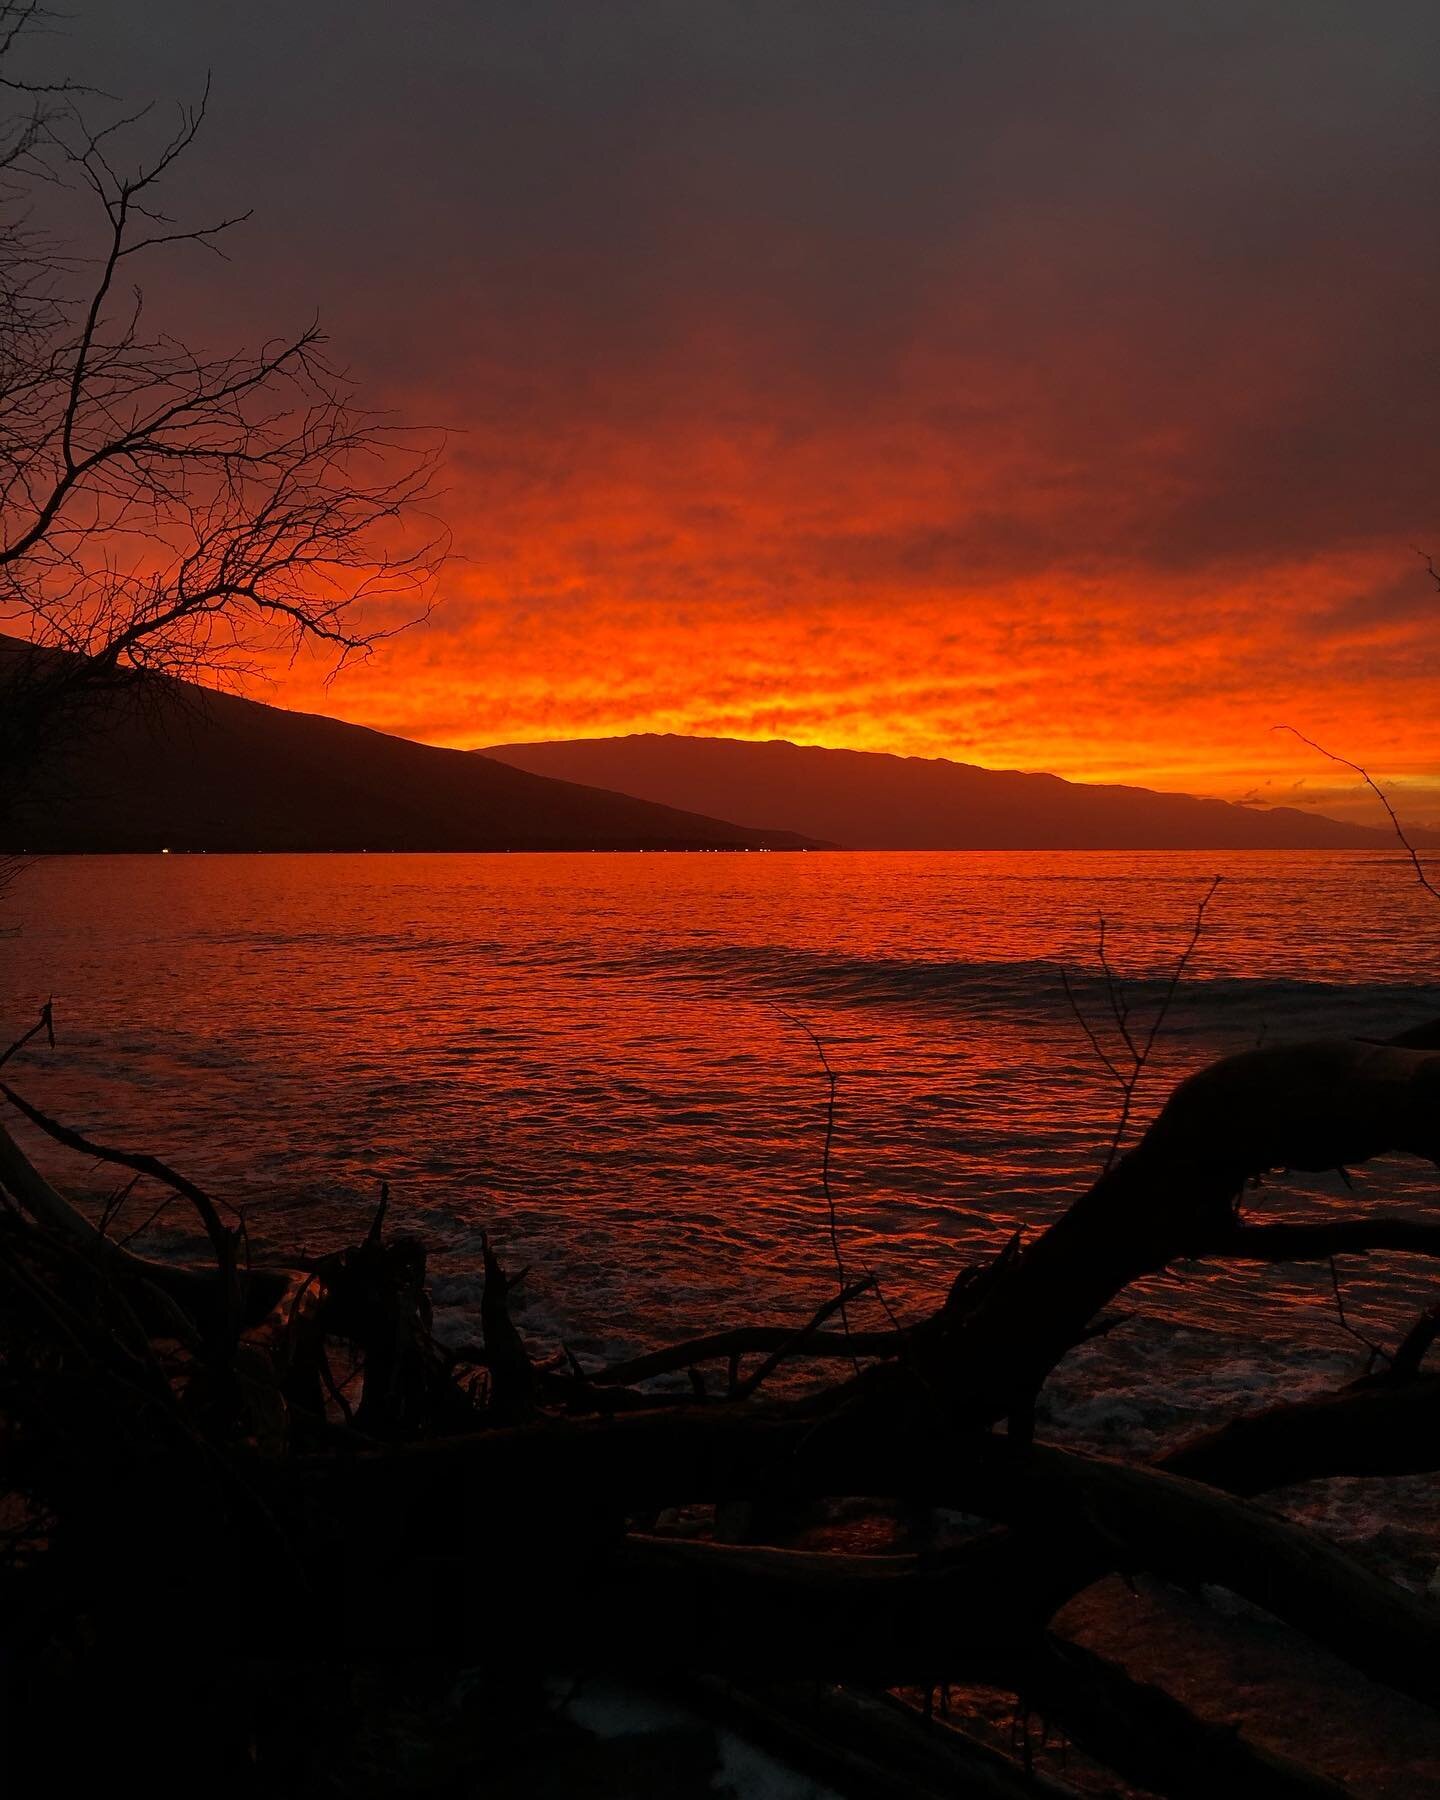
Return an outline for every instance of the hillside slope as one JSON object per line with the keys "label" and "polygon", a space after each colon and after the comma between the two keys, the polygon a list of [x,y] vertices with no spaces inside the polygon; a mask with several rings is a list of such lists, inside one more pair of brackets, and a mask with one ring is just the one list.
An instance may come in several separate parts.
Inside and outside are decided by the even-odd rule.
{"label": "hillside slope", "polygon": [[617,738],[499,745],[479,753],[532,772],[609,787],[664,804],[720,814],[751,826],[789,829],[854,848],[913,849],[1070,848],[1211,849],[1394,848],[1393,835],[1287,808],[1262,809],[1132,787],[1077,784],[1051,775],[992,770],[957,762],[765,742],[646,734]]}
{"label": "hillside slope", "polygon": [[795,834],[747,829],[630,797],[531,774],[467,752],[432,748],[318,715],[290,713],[248,700],[170,682],[151,689],[146,706],[129,701],[114,718],[43,770],[32,797],[0,824],[0,849],[37,851],[416,851],[803,848]]}

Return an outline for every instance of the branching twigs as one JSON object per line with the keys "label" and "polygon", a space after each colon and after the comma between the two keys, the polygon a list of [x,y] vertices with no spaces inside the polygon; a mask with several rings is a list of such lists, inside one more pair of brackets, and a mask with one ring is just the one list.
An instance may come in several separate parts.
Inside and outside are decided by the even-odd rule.
{"label": "branching twigs", "polygon": [[1121,1096],[1120,1115],[1102,1167],[1108,1172],[1113,1166],[1128,1131],[1137,1091],[1184,974],[1201,940],[1206,912],[1224,878],[1216,874],[1198,904],[1189,938],[1178,959],[1148,1031],[1140,1035],[1133,1029],[1131,1007],[1123,983],[1109,960],[1107,944],[1107,921],[1103,914],[1099,918],[1098,951],[1107,1004],[1120,1046],[1114,1054],[1107,1050],[1100,1032],[1085,1016],[1067,972],[1062,966],[1061,977],[1065,997],[1096,1058],[1115,1081]]}
{"label": "branching twigs", "polygon": [[[235,1250],[245,1244],[243,1216],[238,1213],[239,1229],[233,1233],[221,1220],[216,1202],[197,1185],[152,1156],[116,1150],[99,1145],[51,1118],[1,1082],[0,1093],[43,1133],[71,1150],[158,1180],[193,1205],[212,1246],[223,1302],[220,1341],[231,1338],[247,1317],[263,1316],[278,1300],[289,1279],[283,1271],[243,1268]],[[19,1198],[46,1223],[84,1241],[104,1241],[94,1227],[38,1177],[7,1132],[0,1126],[0,1180],[20,1185]],[[194,1281],[198,1272],[181,1268],[166,1272],[160,1265],[142,1264],[156,1281]],[[120,1245],[106,1246],[113,1255],[128,1256]]]}
{"label": "branching twigs", "polygon": [[837,1311],[875,1286],[875,1276],[868,1275],[846,1285],[839,1293],[819,1306],[808,1322],[776,1347],[748,1377],[736,1383],[730,1397],[736,1401],[751,1397],[781,1362],[803,1352],[819,1328]]}
{"label": "branching twigs", "polygon": [[[34,770],[50,774],[55,747],[98,725],[119,697],[156,695],[143,677],[162,674],[231,682],[257,672],[269,658],[311,646],[340,666],[424,614],[449,540],[428,509],[442,440],[365,411],[316,322],[228,352],[201,350],[147,324],[141,271],[179,247],[217,252],[248,214],[177,221],[166,214],[163,192],[204,125],[209,84],[198,104],[182,108],[171,134],[133,148],[156,123],[150,107],[97,124],[93,99],[62,83],[67,102],[42,105],[17,127],[0,121],[0,624],[9,620],[31,650],[7,657],[0,715],[0,799],[18,808]],[[91,207],[86,243],[46,229],[46,207],[66,187]],[[0,4],[0,64],[37,13]]]}
{"label": "branching twigs", "polygon": [[[152,1155],[125,1151],[98,1144],[73,1129],[55,1121],[8,1086],[0,1082],[0,1093],[36,1127],[64,1147],[102,1162],[126,1168],[159,1181],[191,1203],[210,1241],[221,1269],[234,1265],[234,1236],[219,1217],[219,1205],[202,1188]],[[237,1208],[228,1207],[236,1215],[238,1231],[243,1235],[245,1221]]]}
{"label": "branching twigs", "polygon": [[141,1178],[138,1173],[116,1188],[107,1200],[101,1214],[97,1227],[100,1236],[104,1237],[108,1236],[109,1228],[121,1208],[126,1202]]}

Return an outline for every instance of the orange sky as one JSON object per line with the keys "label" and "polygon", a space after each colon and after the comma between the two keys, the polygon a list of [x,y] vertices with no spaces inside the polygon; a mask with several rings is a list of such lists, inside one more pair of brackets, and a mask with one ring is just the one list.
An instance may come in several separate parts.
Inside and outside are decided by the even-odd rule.
{"label": "orange sky", "polygon": [[73,29],[112,89],[175,93],[213,66],[212,114],[185,179],[213,208],[257,211],[230,266],[186,265],[178,298],[224,339],[321,310],[340,352],[375,403],[451,434],[440,510],[457,540],[432,618],[326,688],[308,664],[280,674],[268,697],[445,745],[667,729],[937,755],[1372,815],[1374,801],[1273,725],[1285,720],[1393,781],[1403,816],[1440,824],[1440,597],[1414,550],[1440,548],[1440,241],[1435,232],[1440,14],[1416,0],[1372,10],[1332,0],[1214,0],[1198,10],[1122,0],[1088,8],[1031,0],[1000,8],[848,1],[603,8],[556,0],[516,9],[436,1],[401,41],[381,0],[354,0],[339,31],[325,8],[265,6],[266,24],[173,0],[119,10],[85,0]]}
{"label": "orange sky", "polygon": [[[1200,377],[1172,416],[1168,393],[1140,420],[1125,413],[1104,367],[1026,391],[1006,368],[946,367],[915,350],[887,390],[861,404],[829,397],[792,368],[747,391],[733,373],[754,347],[726,362],[714,343],[686,343],[651,388],[632,370],[619,391],[592,390],[584,417],[544,383],[517,397],[505,372],[472,371],[470,390],[505,427],[457,425],[442,511],[456,529],[457,555],[440,580],[435,616],[326,690],[313,674],[290,671],[276,697],[428,741],[456,745],[653,730],[756,737],[930,755],[1371,816],[1374,800],[1275,725],[1283,721],[1376,768],[1410,820],[1440,820],[1440,598],[1398,519],[1366,537],[1370,496],[1352,524],[1335,492],[1313,495],[1305,467],[1271,493],[1253,468],[1234,484],[1213,479],[1231,441],[1282,427],[1296,373],[1252,345],[1244,372],[1213,372],[1222,399],[1212,404]],[[1417,511],[1413,476],[1395,484]]]}

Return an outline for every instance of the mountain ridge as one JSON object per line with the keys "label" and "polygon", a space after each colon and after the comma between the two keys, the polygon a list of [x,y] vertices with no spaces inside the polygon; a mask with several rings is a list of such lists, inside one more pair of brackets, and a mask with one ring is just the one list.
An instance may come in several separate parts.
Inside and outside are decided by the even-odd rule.
{"label": "mountain ridge", "polygon": [[[948,759],[798,745],[784,739],[755,740],[637,732],[623,737],[537,741],[489,746],[475,753],[533,772],[602,785],[671,805],[688,804],[709,811],[719,802],[738,823],[790,829],[856,849],[1377,849],[1397,847],[1393,833],[1291,808],[1264,808],[1123,784],[1085,784],[1051,774],[992,769]],[[1412,840],[1420,847],[1434,847],[1440,834],[1416,831]]]}
{"label": "mountain ridge", "polygon": [[[436,748],[317,714],[298,713],[163,677],[146,677],[83,735],[40,764],[31,798],[0,810],[0,850],[38,853],[216,851],[795,850],[820,847],[795,834],[752,829],[611,792],[540,776],[465,751]],[[8,659],[26,651],[13,640],[0,640],[0,704]]]}

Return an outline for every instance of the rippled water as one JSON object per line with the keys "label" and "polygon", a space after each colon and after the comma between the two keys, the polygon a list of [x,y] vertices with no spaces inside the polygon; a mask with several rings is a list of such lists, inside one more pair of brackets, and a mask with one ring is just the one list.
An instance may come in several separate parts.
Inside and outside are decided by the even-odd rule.
{"label": "rippled water", "polygon": [[[1358,854],[950,854],[94,858],[36,864],[5,902],[19,932],[1,940],[6,1038],[53,992],[60,1042],[12,1067],[22,1092],[102,1139],[158,1152],[247,1209],[256,1236],[317,1245],[368,1214],[383,1176],[399,1211],[434,1243],[437,1293],[453,1324],[474,1299],[479,1230],[492,1229],[511,1263],[534,1265],[525,1287],[530,1330],[596,1354],[726,1322],[808,1310],[834,1278],[820,1175],[827,1086],[802,1022],[819,1035],[839,1079],[833,1182],[847,1262],[879,1271],[894,1304],[915,1307],[941,1294],[958,1263],[1050,1218],[1094,1171],[1115,1117],[1115,1097],[1064,1000],[1061,968],[1077,973],[1080,1002],[1099,1020],[1104,997],[1094,977],[1098,913],[1142,1019],[1154,1004],[1212,874],[1224,875],[1190,972],[1159,1042],[1142,1119],[1182,1072],[1263,1038],[1396,1030],[1440,1012],[1440,914],[1399,857]],[[1337,1327],[1327,1271],[1196,1269],[1150,1283],[1117,1380],[1139,1422],[1155,1386],[1134,1360],[1145,1344],[1188,1366],[1195,1336],[1209,1334],[1206,1396],[1333,1378],[1355,1349]],[[1324,1179],[1260,1195],[1265,1210],[1433,1204],[1426,1173],[1397,1164],[1361,1172],[1356,1197]],[[1392,1336],[1421,1293],[1417,1274],[1379,1258],[1344,1272],[1351,1312],[1365,1329]],[[70,1184],[98,1192],[97,1173],[70,1162]]]}

